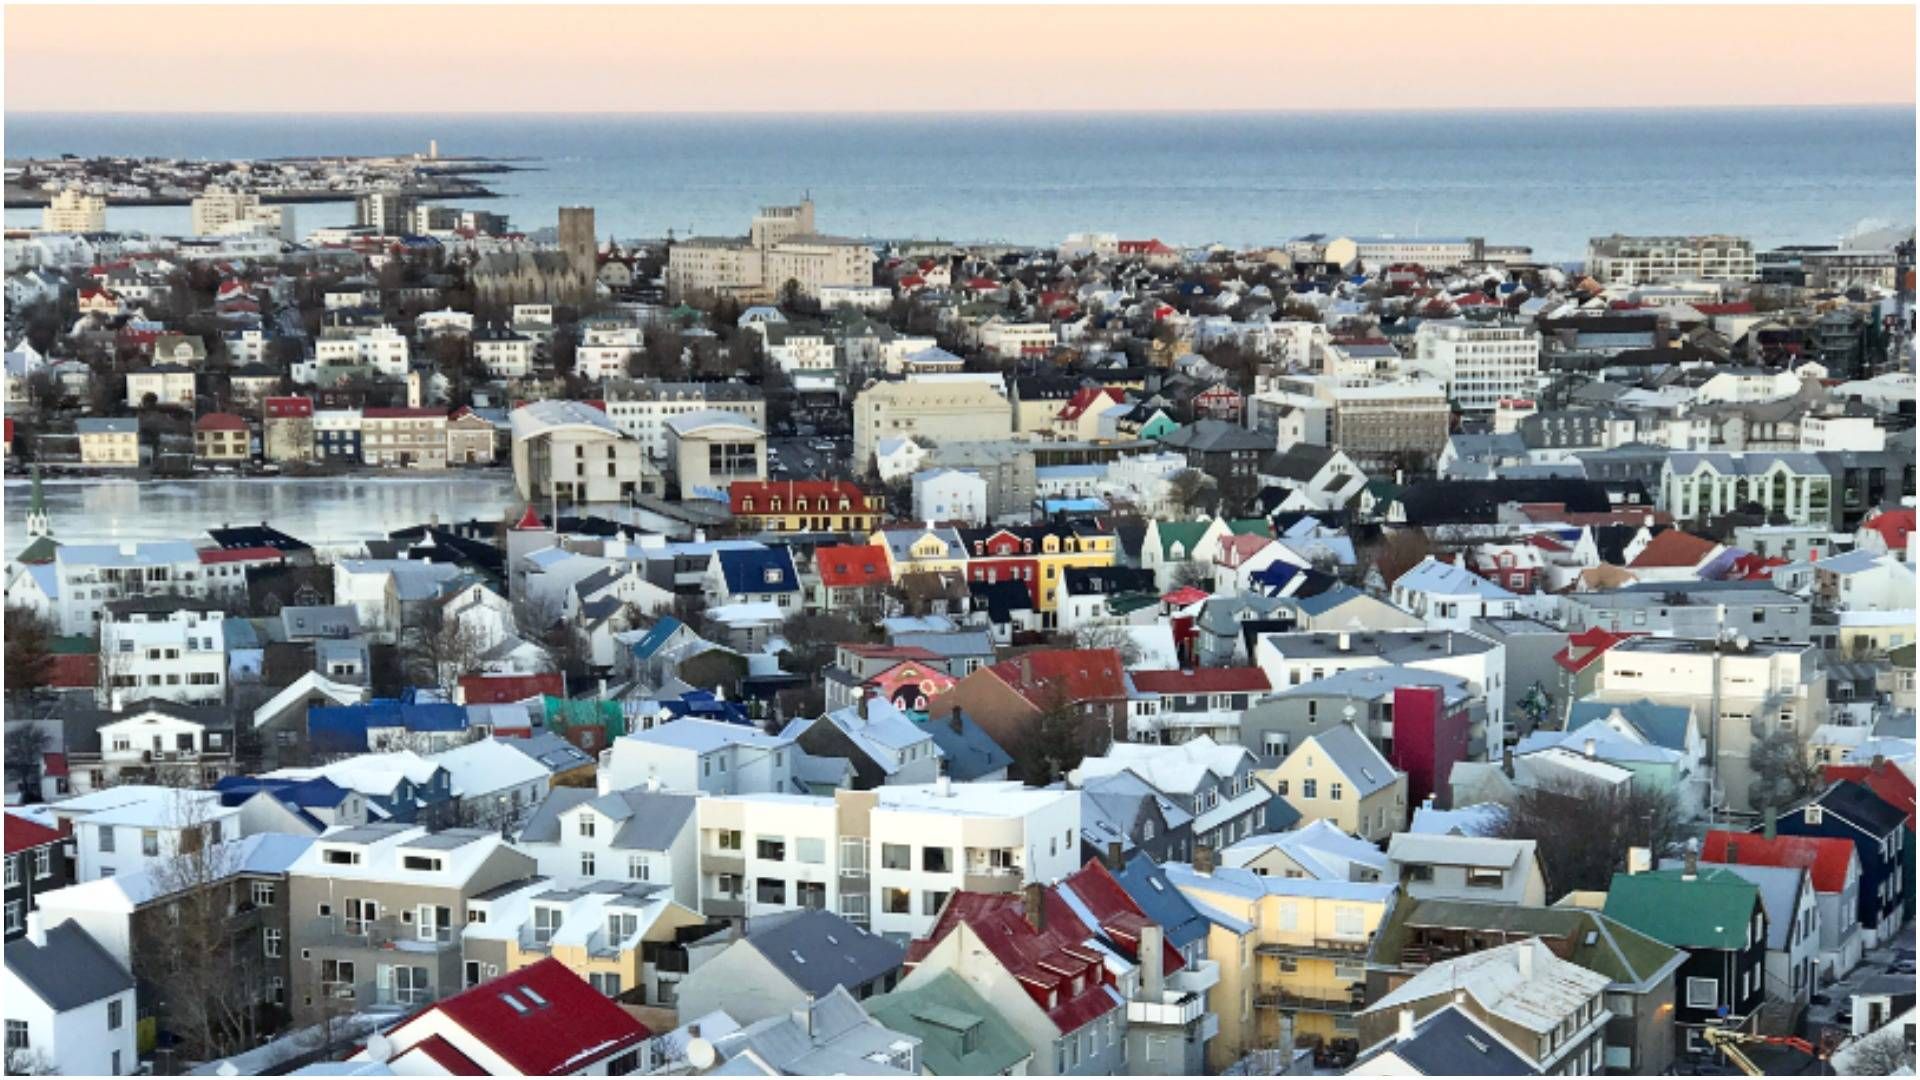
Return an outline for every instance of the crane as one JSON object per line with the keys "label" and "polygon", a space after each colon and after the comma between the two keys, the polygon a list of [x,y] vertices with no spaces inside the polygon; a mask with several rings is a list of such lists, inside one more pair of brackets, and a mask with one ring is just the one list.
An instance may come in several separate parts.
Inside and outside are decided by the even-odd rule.
{"label": "crane", "polygon": [[1801,1052],[1818,1060],[1826,1060],[1831,1053],[1801,1038],[1785,1036],[1767,1036],[1724,1028],[1708,1027],[1701,1034],[1708,1046],[1719,1051],[1746,1076],[1762,1076],[1766,1073],[1739,1048],[1744,1045],[1767,1045],[1780,1046]]}

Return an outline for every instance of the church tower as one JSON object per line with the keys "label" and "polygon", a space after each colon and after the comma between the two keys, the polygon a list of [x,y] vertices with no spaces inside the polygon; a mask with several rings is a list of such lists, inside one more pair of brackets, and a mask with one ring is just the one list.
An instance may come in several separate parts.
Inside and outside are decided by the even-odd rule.
{"label": "church tower", "polygon": [[26,530],[30,540],[53,536],[50,515],[45,506],[39,467],[36,463],[32,470],[31,499],[25,522]]}

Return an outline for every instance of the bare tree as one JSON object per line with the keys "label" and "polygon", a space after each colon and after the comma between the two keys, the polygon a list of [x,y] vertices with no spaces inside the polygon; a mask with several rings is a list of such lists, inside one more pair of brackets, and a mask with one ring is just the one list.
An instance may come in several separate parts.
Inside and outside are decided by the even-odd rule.
{"label": "bare tree", "polygon": [[40,802],[39,788],[44,755],[50,743],[48,733],[34,721],[23,721],[7,725],[4,746],[5,772],[10,784],[16,787],[23,803]]}
{"label": "bare tree", "polygon": [[1112,741],[1112,734],[1103,718],[1070,701],[1063,693],[1055,691],[1039,714],[1023,726],[1008,748],[1020,777],[1029,785],[1043,786],[1064,777],[1079,765],[1085,757],[1104,753]]}
{"label": "bare tree", "polygon": [[1842,1072],[1849,1075],[1872,1076],[1913,1075],[1915,1068],[1915,1054],[1897,1025],[1890,1025],[1860,1038],[1835,1056],[1846,1062]]}
{"label": "bare tree", "polygon": [[1551,895],[1560,895],[1573,890],[1607,890],[1614,873],[1625,866],[1628,848],[1648,847],[1656,857],[1675,850],[1687,834],[1683,811],[1670,791],[1649,787],[1613,792],[1593,784],[1574,781],[1557,781],[1523,788],[1501,807],[1494,835],[1504,838],[1536,840]]}
{"label": "bare tree", "polygon": [[455,616],[438,615],[430,624],[406,628],[402,635],[402,662],[406,677],[413,685],[439,688],[451,697],[461,677],[476,672],[480,667],[487,645],[479,630],[468,621]]}
{"label": "bare tree", "polygon": [[1416,527],[1388,530],[1369,553],[1367,561],[1378,571],[1384,584],[1390,585],[1432,553],[1432,545],[1424,532]]}
{"label": "bare tree", "polygon": [[1174,473],[1168,478],[1170,502],[1181,515],[1191,515],[1209,508],[1215,496],[1213,481],[1202,471],[1186,467]]}
{"label": "bare tree", "polygon": [[1187,559],[1175,565],[1171,575],[1171,582],[1174,588],[1194,587],[1211,591],[1214,581],[1212,570],[1208,565],[1197,560]]}
{"label": "bare tree", "polygon": [[1821,768],[1813,759],[1805,736],[1798,730],[1777,725],[1754,744],[1748,758],[1755,777],[1753,803],[1762,811],[1769,805],[1782,811],[1817,792],[1822,787],[1823,777]]}
{"label": "bare tree", "polygon": [[48,620],[33,610],[17,604],[8,604],[4,611],[5,651],[4,657],[6,690],[9,695],[29,695],[49,685],[52,673],[52,658],[50,647],[53,629]]}
{"label": "bare tree", "polygon": [[1079,649],[1100,649],[1111,650],[1117,653],[1126,667],[1131,668],[1141,663],[1143,653],[1138,641],[1126,624],[1114,621],[1101,621],[1084,624],[1072,633],[1072,647]]}

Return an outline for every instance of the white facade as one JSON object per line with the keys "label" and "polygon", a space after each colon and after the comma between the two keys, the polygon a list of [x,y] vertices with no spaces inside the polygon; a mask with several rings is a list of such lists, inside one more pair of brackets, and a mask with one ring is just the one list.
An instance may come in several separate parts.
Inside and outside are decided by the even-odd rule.
{"label": "white facade", "polygon": [[125,785],[65,800],[49,807],[56,818],[71,824],[75,854],[74,879],[77,884],[149,867],[155,858],[177,855],[183,833],[198,829],[207,844],[238,838],[241,832],[239,807],[223,807],[216,792],[145,785]]}
{"label": "white facade", "polygon": [[913,477],[913,503],[915,519],[920,521],[988,524],[986,480],[976,473],[952,469],[935,469],[916,473]]}
{"label": "white facade", "polygon": [[64,545],[56,550],[53,572],[58,595],[50,598],[50,612],[64,635],[90,634],[95,631],[108,601],[149,594],[175,593],[191,597],[204,597],[207,592],[206,581],[196,548],[182,540],[141,543]]}
{"label": "white facade", "polygon": [[[131,1075],[137,1072],[135,989],[130,983],[126,989],[65,1010],[56,1010],[8,965],[4,983],[8,1045],[6,1065],[8,1073],[77,1076]],[[46,941],[38,913],[30,915],[29,941],[40,947]]]}
{"label": "white facade", "polygon": [[222,611],[179,610],[157,617],[140,615],[101,624],[101,704],[108,705],[117,697],[126,702],[152,696],[182,702],[220,701],[225,699],[227,670]]}
{"label": "white facade", "polygon": [[1538,387],[1540,337],[1532,330],[1516,327],[1486,327],[1463,323],[1423,322],[1416,335],[1417,355],[1422,367],[1445,384],[1449,396],[1465,411],[1492,412],[1502,399],[1531,396]]}

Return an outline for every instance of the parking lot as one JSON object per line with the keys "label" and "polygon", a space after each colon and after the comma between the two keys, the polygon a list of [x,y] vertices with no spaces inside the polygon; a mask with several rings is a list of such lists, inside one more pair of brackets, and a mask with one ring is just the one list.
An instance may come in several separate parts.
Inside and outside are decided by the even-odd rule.
{"label": "parking lot", "polygon": [[1853,994],[1876,989],[1890,982],[1904,983],[1906,993],[1913,994],[1915,983],[1914,964],[1915,954],[1912,929],[1910,925],[1903,928],[1885,945],[1867,952],[1858,966],[1840,980],[1819,989],[1817,996],[1827,999],[1824,1004],[1817,1001],[1809,1005],[1803,1027],[1805,1037],[1817,1045],[1828,1028],[1838,1028],[1843,1039],[1851,1029],[1851,998]]}
{"label": "parking lot", "polygon": [[835,439],[822,436],[792,436],[769,438],[769,477],[773,479],[801,479],[844,478],[850,475],[851,440],[848,436]]}

